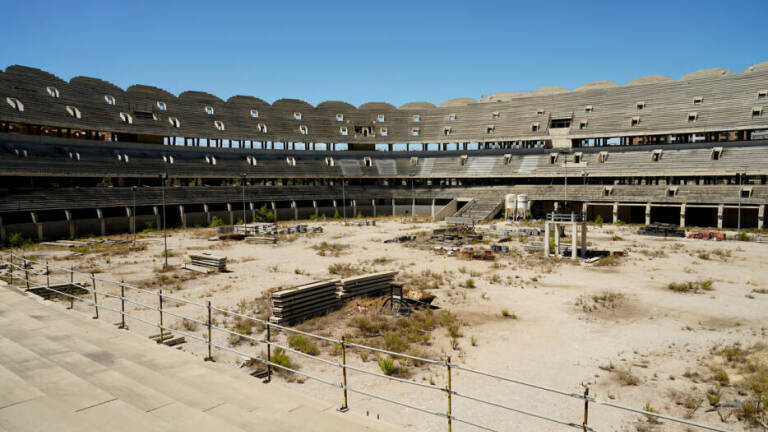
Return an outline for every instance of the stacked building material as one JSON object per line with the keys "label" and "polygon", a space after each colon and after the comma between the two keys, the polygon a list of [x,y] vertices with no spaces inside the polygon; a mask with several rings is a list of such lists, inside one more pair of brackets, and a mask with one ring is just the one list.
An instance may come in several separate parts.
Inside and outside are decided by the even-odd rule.
{"label": "stacked building material", "polygon": [[240,225],[234,225],[234,232],[249,235],[264,234],[275,235],[278,231],[276,223],[250,223],[252,224]]}
{"label": "stacked building material", "polygon": [[388,292],[397,272],[381,272],[372,274],[357,276],[340,280],[339,285],[338,296],[341,300],[364,295],[372,295],[386,291]]}
{"label": "stacked building material", "polygon": [[310,283],[272,293],[272,315],[269,319],[271,323],[290,325],[303,321],[313,316],[320,315],[339,307],[339,300],[335,292],[340,282],[338,278]]}
{"label": "stacked building material", "polygon": [[655,222],[640,228],[637,233],[641,235],[646,235],[668,237],[685,237],[685,230],[681,229],[676,225],[664,223]]}
{"label": "stacked building material", "polygon": [[196,266],[213,268],[221,271],[225,271],[226,269],[227,258],[225,257],[213,255],[205,252],[194,254],[190,254],[189,256],[191,263],[191,265]]}
{"label": "stacked building material", "polygon": [[768,235],[757,235],[756,240],[759,243],[768,243]]}

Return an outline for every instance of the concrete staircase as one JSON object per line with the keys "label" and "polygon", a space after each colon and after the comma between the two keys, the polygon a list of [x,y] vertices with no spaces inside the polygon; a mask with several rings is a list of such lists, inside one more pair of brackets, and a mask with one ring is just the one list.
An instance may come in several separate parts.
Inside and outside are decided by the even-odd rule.
{"label": "concrete staircase", "polygon": [[494,217],[502,208],[504,204],[503,200],[491,198],[475,198],[459,210],[453,217],[456,218],[465,218],[472,219],[475,223],[487,221]]}
{"label": "concrete staircase", "polygon": [[59,305],[17,291],[0,282],[0,419],[0,431],[177,431],[181,432],[204,431],[229,432],[262,431],[395,431],[399,428],[351,412],[339,413],[331,406],[284,388],[278,383],[264,384],[228,365],[204,362],[190,354],[156,344],[130,332],[118,330],[106,322],[94,320],[80,313],[67,311]]}

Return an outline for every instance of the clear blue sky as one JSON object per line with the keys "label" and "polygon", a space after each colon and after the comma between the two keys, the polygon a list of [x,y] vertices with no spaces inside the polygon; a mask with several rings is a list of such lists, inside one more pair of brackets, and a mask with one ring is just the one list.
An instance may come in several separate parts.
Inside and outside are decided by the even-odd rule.
{"label": "clear blue sky", "polygon": [[0,68],[15,64],[39,67],[66,79],[81,75],[103,78],[124,88],[137,83],[157,86],[177,94],[185,90],[204,90],[225,99],[236,94],[254,95],[270,102],[280,98],[299,98],[314,104],[327,100],[344,100],[356,105],[369,101],[385,101],[398,105],[411,101],[427,101],[437,104],[452,97],[475,97],[502,91],[523,91],[556,84],[571,89],[591,80],[612,80],[622,84],[638,76],[662,74],[678,78],[694,70],[723,66],[737,73],[752,64],[768,60],[768,1],[572,1],[566,2],[404,1],[183,1],[3,1],[3,40],[0,44]]}

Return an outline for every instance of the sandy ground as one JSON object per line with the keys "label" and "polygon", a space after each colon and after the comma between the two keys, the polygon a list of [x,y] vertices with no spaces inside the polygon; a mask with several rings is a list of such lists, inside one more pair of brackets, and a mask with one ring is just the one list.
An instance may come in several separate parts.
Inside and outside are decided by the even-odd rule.
{"label": "sandy ground", "polygon": [[[171,266],[180,266],[190,251],[207,251],[228,257],[230,272],[200,276],[175,284],[190,273],[177,269],[164,274],[173,281],[163,287],[165,293],[235,310],[244,298],[246,313],[261,313],[251,301],[271,288],[329,278],[328,265],[336,263],[360,264],[377,271],[397,270],[403,273],[417,273],[427,270],[444,275],[445,283],[431,292],[437,295],[436,305],[456,313],[463,324],[458,350],[452,349],[445,330],[437,331],[426,350],[437,359],[446,356],[469,367],[580,394],[588,384],[592,396],[639,408],[650,406],[661,412],[682,417],[690,410],[675,403],[675,392],[701,395],[712,386],[711,380],[685,378],[686,371],[699,371],[703,377],[712,373],[705,366],[712,347],[739,342],[745,346],[768,341],[768,295],[752,291],[768,288],[767,244],[655,238],[633,234],[637,227],[589,226],[591,247],[629,251],[617,266],[603,267],[566,263],[550,264],[537,258],[501,257],[495,263],[463,260],[397,244],[383,244],[384,239],[441,226],[434,223],[415,224],[393,219],[379,219],[375,227],[344,226],[341,222],[309,223],[325,227],[323,234],[303,234],[274,246],[208,241],[212,229],[173,231],[168,239]],[[156,291],[162,259],[162,237],[140,237],[147,250],[120,255],[86,254],[72,257],[69,249],[43,248],[25,252],[57,266],[101,270],[97,278],[124,281]],[[452,386],[456,392],[581,424],[584,402],[454,369]],[[425,384],[435,382],[434,388],[411,386],[349,371],[349,386],[443,413],[447,410],[445,366],[414,368],[409,379]],[[563,430],[567,427],[454,397],[453,415],[499,430]],[[447,430],[445,419],[352,393],[349,404],[352,409],[420,431]],[[688,430],[668,422],[653,426],[643,416],[592,405],[589,422],[597,431]],[[277,383],[341,405],[341,390],[309,379],[305,382]],[[302,371],[337,383],[342,380],[338,368],[292,355]],[[690,418],[730,430],[749,430],[732,416],[724,424],[706,401]],[[672,292],[667,284],[712,279],[714,290],[697,294]],[[614,307],[587,311],[591,297],[607,291],[624,296]],[[350,248],[338,257],[320,256],[311,247],[323,241],[348,244]],[[169,304],[179,314],[205,320],[205,310],[195,305]],[[375,361],[351,352],[348,363],[364,369],[379,372]],[[129,303],[128,312],[155,323],[158,314]],[[639,379],[638,385],[624,385],[618,378],[618,370],[628,370]],[[138,321],[129,319],[130,330],[148,335],[157,331]],[[202,357],[205,345],[191,340],[181,348]],[[219,351],[216,361],[238,363],[240,357]],[[157,305],[156,295],[133,293],[140,302]],[[243,343],[235,349],[250,353],[262,353],[264,348]],[[118,294],[118,287],[97,280],[98,289]],[[216,332],[213,341],[229,347],[226,333]],[[345,330],[331,323],[325,333],[340,336]],[[181,330],[180,319],[166,315],[165,322]],[[459,286],[470,277],[477,283],[473,290]],[[338,361],[326,345],[320,357]],[[519,319],[504,318],[500,311],[505,308],[517,315]],[[102,309],[102,315],[116,323],[118,315]],[[460,423],[453,426],[456,431],[479,430]],[[379,256],[393,259],[384,265],[371,264]],[[58,269],[52,274],[55,279],[69,277]],[[92,314],[92,309],[82,304],[75,309]],[[522,242],[506,243],[522,252]],[[189,331],[202,338],[202,326]],[[111,307],[119,307],[115,300],[103,300]],[[217,316],[223,326],[233,323]],[[269,385],[253,382],[268,391]]]}

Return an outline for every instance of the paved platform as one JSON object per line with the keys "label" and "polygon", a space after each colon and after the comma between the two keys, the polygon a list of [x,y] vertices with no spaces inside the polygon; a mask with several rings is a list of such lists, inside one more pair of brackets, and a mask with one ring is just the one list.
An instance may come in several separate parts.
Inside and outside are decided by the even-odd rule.
{"label": "paved platform", "polygon": [[188,353],[156,344],[129,332],[118,330],[108,323],[66,310],[63,305],[42,300],[38,297],[17,291],[0,282],[0,432],[47,431],[205,431],[228,432],[261,431],[400,431],[397,427],[351,412],[339,413],[330,405],[295,392],[276,383],[264,384],[228,365],[204,362]]}

